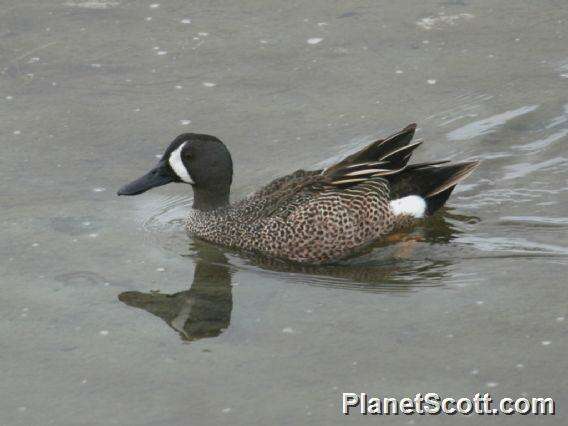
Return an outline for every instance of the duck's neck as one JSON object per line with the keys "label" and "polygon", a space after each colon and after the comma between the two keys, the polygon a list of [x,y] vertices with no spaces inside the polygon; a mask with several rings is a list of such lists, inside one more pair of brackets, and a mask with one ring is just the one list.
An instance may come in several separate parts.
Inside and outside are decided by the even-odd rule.
{"label": "duck's neck", "polygon": [[194,193],[193,208],[197,210],[206,211],[212,210],[229,205],[230,187],[224,188],[216,188],[212,189],[206,188],[199,188],[193,187]]}

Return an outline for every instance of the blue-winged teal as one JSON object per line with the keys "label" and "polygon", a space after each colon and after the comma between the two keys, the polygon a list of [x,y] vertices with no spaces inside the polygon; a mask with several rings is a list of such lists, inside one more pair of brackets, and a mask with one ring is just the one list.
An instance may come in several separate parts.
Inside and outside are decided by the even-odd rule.
{"label": "blue-winged teal", "polygon": [[443,161],[407,165],[412,153],[422,142],[411,143],[417,125],[412,124],[383,140],[378,140],[334,165],[321,170],[310,171],[300,170],[275,180],[251,195],[233,204],[228,201],[233,172],[231,155],[225,145],[214,136],[188,133],[178,136],[169,146],[156,167],[147,174],[120,189],[117,195],[136,195],[173,181],[192,185],[194,196],[193,207],[186,224],[188,233],[201,239],[235,249],[241,249],[296,262],[320,264],[339,260],[357,253],[363,248],[393,232],[409,226],[419,219],[432,214],[444,204],[457,184],[477,167],[478,162],[451,163]]}

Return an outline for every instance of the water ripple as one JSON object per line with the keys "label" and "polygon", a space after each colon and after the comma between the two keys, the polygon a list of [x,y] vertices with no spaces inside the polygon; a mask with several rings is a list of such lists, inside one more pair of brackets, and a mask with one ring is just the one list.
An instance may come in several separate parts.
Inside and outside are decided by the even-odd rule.
{"label": "water ripple", "polygon": [[534,111],[540,106],[538,105],[530,105],[498,114],[485,119],[473,122],[452,131],[447,134],[447,138],[454,141],[459,140],[465,140],[470,139],[490,133],[506,123],[507,121]]}

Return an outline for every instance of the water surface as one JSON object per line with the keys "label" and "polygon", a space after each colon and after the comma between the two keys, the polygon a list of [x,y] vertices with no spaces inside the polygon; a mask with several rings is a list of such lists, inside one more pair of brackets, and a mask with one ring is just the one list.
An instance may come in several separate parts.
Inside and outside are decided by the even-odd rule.
{"label": "water surface", "polygon": [[[568,53],[566,49],[568,7],[564,2],[464,1],[302,3],[266,1],[221,2],[31,1],[4,4],[0,9],[0,201],[2,284],[0,335],[2,339],[0,421],[2,425],[204,425],[389,423],[394,424],[566,424],[567,388],[566,327],[568,244]],[[227,143],[236,164],[233,197],[239,199],[275,177],[300,168],[316,168],[412,121],[419,122],[418,137],[425,138],[415,160],[482,160],[481,168],[456,190],[444,212],[389,244],[381,244],[364,256],[330,267],[297,267],[251,258],[186,238],[182,220],[191,205],[191,192],[183,185],[170,185],[134,198],[115,197],[116,188],[147,170],[175,136],[186,131],[213,133]],[[338,415],[341,391],[404,397],[427,391],[458,398],[488,391],[495,397],[554,396],[560,409],[556,417],[396,417],[385,419]]]}

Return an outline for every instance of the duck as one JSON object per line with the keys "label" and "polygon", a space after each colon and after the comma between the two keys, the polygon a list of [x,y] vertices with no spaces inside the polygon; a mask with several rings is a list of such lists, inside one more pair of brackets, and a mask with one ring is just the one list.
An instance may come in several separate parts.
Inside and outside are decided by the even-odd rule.
{"label": "duck", "polygon": [[355,256],[374,244],[397,232],[403,232],[436,213],[446,202],[457,184],[469,176],[479,165],[479,161],[451,162],[447,160],[408,164],[412,154],[423,142],[413,140],[417,123],[412,123],[388,137],[374,141],[360,150],[327,167],[315,170],[300,169],[276,179],[241,200],[231,203],[230,192],[233,179],[233,162],[229,150],[220,139],[212,135],[192,133],[181,134],[171,142],[155,167],[146,174],[122,187],[117,195],[132,196],[169,183],[189,184],[193,191],[193,204],[184,225],[189,236],[231,249],[244,251],[287,262],[320,265],[334,263]]}

